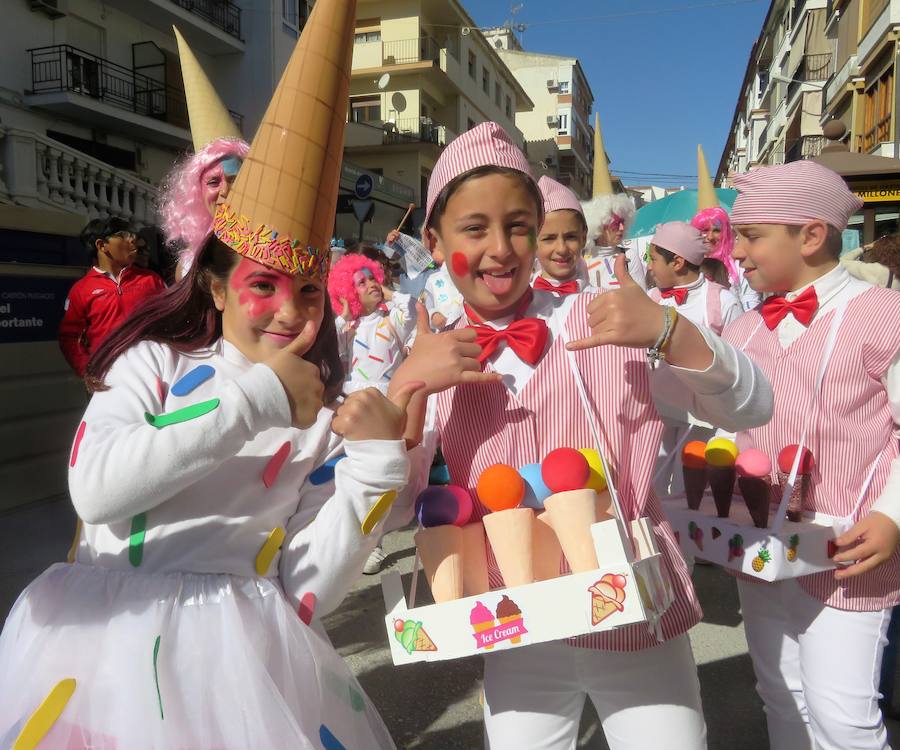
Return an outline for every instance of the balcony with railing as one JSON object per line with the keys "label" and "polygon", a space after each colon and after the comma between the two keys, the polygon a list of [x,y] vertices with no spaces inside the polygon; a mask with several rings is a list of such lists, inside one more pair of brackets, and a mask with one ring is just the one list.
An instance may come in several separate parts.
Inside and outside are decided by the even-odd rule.
{"label": "balcony with railing", "polygon": [[891,120],[892,114],[889,112],[880,119],[870,128],[865,133],[857,135],[857,151],[863,153],[869,153],[881,143],[891,140]]}
{"label": "balcony with railing", "polygon": [[832,56],[829,52],[824,54],[804,55],[800,63],[787,86],[787,99],[790,103],[805,82],[825,82],[831,74],[831,60]]}
{"label": "balcony with railing", "polygon": [[193,14],[202,18],[239,40],[241,40],[241,9],[229,0],[170,0],[171,2]]}
{"label": "balcony with railing", "polygon": [[813,158],[820,155],[825,142],[824,136],[815,135],[801,136],[786,150],[784,158],[785,163],[806,159]]}
{"label": "balcony with railing", "polygon": [[371,148],[375,146],[411,146],[432,145],[443,149],[456,135],[453,131],[427,117],[402,118],[382,123],[378,122],[353,121],[349,122],[344,146],[349,150]]}

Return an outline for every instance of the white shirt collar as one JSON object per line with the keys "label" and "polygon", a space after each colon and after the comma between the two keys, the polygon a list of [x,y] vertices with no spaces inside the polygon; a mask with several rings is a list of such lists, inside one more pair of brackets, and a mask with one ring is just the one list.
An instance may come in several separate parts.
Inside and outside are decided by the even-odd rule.
{"label": "white shirt collar", "polygon": [[697,280],[689,284],[683,285],[677,285],[671,288],[676,289],[686,289],[690,291],[696,290],[702,287],[706,281],[706,278],[701,274]]}
{"label": "white shirt collar", "polygon": [[811,282],[796,290],[790,292],[785,295],[786,301],[792,301],[805,291],[810,287],[814,287],[818,302],[820,306],[829,300],[849,283],[850,277],[847,271],[842,265],[838,264],[835,268]]}

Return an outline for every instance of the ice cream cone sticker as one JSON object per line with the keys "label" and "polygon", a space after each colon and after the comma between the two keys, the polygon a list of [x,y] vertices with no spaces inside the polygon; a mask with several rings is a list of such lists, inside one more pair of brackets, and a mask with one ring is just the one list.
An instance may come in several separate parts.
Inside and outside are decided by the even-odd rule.
{"label": "ice cream cone sticker", "polygon": [[416,651],[437,651],[437,647],[422,626],[422,623],[412,620],[406,620],[398,619],[394,621],[395,637],[405,651],[410,654]]}
{"label": "ice cream cone sticker", "polygon": [[618,574],[606,574],[588,589],[591,594],[592,610],[591,608],[592,624],[595,626],[616,612],[622,612],[624,608],[623,603],[626,597],[626,588],[627,581],[624,575]]}
{"label": "ice cream cone sticker", "polygon": [[503,595],[496,608],[496,621],[490,609],[481,602],[477,602],[470,615],[470,622],[478,647],[489,651],[497,642],[510,641],[513,645],[521,642],[521,636],[528,632],[525,627],[521,610],[507,595]]}

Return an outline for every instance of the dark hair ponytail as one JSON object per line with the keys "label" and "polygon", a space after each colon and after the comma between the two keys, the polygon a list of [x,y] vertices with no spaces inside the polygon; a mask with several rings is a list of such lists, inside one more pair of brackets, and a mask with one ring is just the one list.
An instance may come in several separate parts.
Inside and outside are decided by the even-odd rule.
{"label": "dark hair ponytail", "polygon": [[[224,285],[241,256],[211,235],[194,262],[179,282],[143,303],[111,334],[105,339],[90,359],[85,374],[85,381],[90,393],[106,389],[105,378],[116,359],[132,346],[144,339],[170,345],[178,351],[189,352],[212,345],[222,334],[221,314],[215,306],[212,294],[212,281],[216,280]],[[339,354],[334,318],[326,303],[323,319],[313,345],[303,358],[319,366],[327,404],[340,394],[343,381],[343,370]]]}

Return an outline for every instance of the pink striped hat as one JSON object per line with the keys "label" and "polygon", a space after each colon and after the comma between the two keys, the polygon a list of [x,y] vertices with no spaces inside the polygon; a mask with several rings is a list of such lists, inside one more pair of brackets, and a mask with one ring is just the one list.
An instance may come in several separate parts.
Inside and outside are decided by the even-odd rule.
{"label": "pink striped hat", "polygon": [[564,185],[546,176],[542,176],[538,181],[538,185],[544,201],[544,214],[559,210],[573,210],[584,216],[580,202],[574,192]]}
{"label": "pink striped hat", "polygon": [[732,225],[753,224],[773,224],[802,225],[814,220],[821,220],[839,230],[845,229],[851,216],[865,204],[850,191],[842,178],[831,170],[813,161],[803,160],[780,165],[761,168],[733,177],[733,185],[740,192],[731,211]]}
{"label": "pink striped hat", "polygon": [[704,243],[701,233],[689,223],[673,221],[658,225],[651,244],[675,254],[695,266],[699,266],[708,253],[708,249]]}
{"label": "pink striped hat", "polygon": [[[433,207],[442,191],[452,180],[478,167],[493,166],[513,169],[524,173],[533,180],[530,166],[524,154],[513,142],[503,128],[495,122],[484,122],[460,135],[448,144],[436,163],[429,181],[426,209],[425,224],[428,225]],[[543,213],[543,206],[539,206],[539,211]]]}

